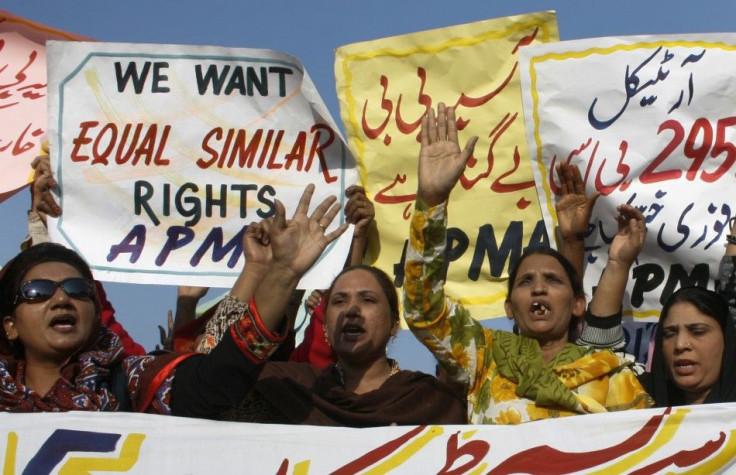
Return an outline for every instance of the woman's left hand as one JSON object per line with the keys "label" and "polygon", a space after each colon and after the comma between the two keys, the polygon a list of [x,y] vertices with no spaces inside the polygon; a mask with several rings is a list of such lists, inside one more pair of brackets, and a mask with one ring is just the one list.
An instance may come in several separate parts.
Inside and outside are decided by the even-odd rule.
{"label": "woman's left hand", "polygon": [[347,228],[349,224],[345,223],[333,231],[326,234],[326,230],[340,210],[340,206],[333,195],[327,198],[308,216],[309,206],[315,187],[311,184],[306,187],[292,219],[287,220],[285,216],[285,209],[282,203],[276,199],[276,211],[270,232],[270,238],[274,264],[290,270],[295,275],[300,277],[310,268],[323,252],[327,245],[339,237]]}
{"label": "woman's left hand", "polygon": [[616,218],[618,225],[618,231],[609,248],[609,261],[614,261],[629,266],[635,261],[645,242],[647,230],[646,225],[646,219],[642,213],[636,208],[628,204],[624,204],[617,207],[618,214]]}
{"label": "woman's left hand", "polygon": [[346,189],[345,193],[348,198],[344,212],[347,221],[355,225],[354,239],[366,238],[370,224],[374,221],[375,215],[375,209],[373,203],[368,199],[362,186],[354,185]]}

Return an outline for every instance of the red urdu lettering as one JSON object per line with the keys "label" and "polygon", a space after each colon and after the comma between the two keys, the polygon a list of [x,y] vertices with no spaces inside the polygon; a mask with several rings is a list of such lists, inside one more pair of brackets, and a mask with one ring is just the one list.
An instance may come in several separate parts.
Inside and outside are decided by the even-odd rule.
{"label": "red urdu lettering", "polygon": [[388,79],[385,75],[381,75],[380,79],[380,83],[383,88],[381,103],[381,108],[387,112],[386,118],[384,120],[377,128],[371,128],[368,124],[366,118],[366,111],[368,104],[368,100],[365,101],[362,114],[362,127],[363,131],[369,139],[375,139],[383,132],[389,121],[393,108],[392,102],[386,98],[388,85]]}

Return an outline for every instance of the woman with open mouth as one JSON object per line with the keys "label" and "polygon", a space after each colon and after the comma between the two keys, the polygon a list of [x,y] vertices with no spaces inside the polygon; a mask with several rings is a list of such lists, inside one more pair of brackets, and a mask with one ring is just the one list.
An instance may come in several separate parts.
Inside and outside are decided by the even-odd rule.
{"label": "woman with open mouth", "polygon": [[[437,116],[431,108],[422,120],[417,200],[412,221],[406,261],[404,310],[407,323],[415,335],[434,355],[452,379],[465,386],[468,400],[468,421],[474,423],[512,424],[554,417],[648,407],[653,403],[629,368],[631,362],[607,350],[601,351],[575,345],[571,327],[586,311],[586,301],[581,282],[574,267],[563,255],[552,249],[535,249],[525,252],[510,273],[508,282],[509,290],[505,305],[507,315],[514,320],[518,334],[484,328],[464,307],[445,294],[442,274],[446,244],[447,204],[450,193],[462,174],[475,146],[476,136],[470,139],[464,150],[460,151],[454,110],[439,103]],[[618,208],[619,231],[611,247],[617,253],[609,254],[609,264],[602,275],[600,287],[607,287],[606,279],[621,280],[621,270],[626,274],[643,242],[645,230],[642,214],[629,205]],[[609,297],[591,301],[591,312],[607,315],[620,311],[620,301]]]}
{"label": "woman with open mouth", "polygon": [[[734,378],[736,370],[736,333],[733,320],[729,315],[729,305],[723,297],[715,292],[701,287],[686,287],[678,290],[670,297],[663,308],[655,335],[655,346],[651,372],[641,376],[642,381],[655,399],[657,407],[736,401],[736,382]],[[731,287],[729,301],[733,302],[733,275],[722,275],[721,285]]]}
{"label": "woman with open mouth", "polygon": [[[654,348],[652,354],[651,371],[639,375],[640,381],[654,399],[657,407],[728,402],[736,402],[736,296],[736,219],[732,219],[730,233],[725,253],[720,263],[718,284],[715,292],[703,287],[683,287],[672,294],[663,306],[654,336]],[[620,313],[607,319],[596,319],[586,316],[586,326],[582,338],[592,341],[597,345],[619,348],[623,347],[623,332]],[[625,280],[608,289],[622,294],[626,284]]]}
{"label": "woman with open mouth", "polygon": [[[303,211],[287,222],[280,202],[274,219],[263,222],[261,226],[249,226],[244,239],[244,250],[249,260],[229,296],[220,304],[228,307],[225,311],[242,316],[229,332],[241,335],[244,342],[243,352],[249,356],[244,384],[249,388],[249,395],[238,405],[222,415],[223,419],[249,422],[364,427],[392,425],[455,424],[465,423],[465,401],[433,376],[418,372],[400,370],[397,363],[386,356],[386,347],[398,328],[399,316],[398,296],[391,280],[383,271],[369,266],[349,266],[335,278],[326,293],[324,337],[334,350],[338,362],[323,369],[304,363],[267,361],[281,342],[292,323],[283,318],[288,298],[301,278],[318,258],[329,242],[340,234],[346,225],[327,234],[326,230],[334,216],[334,207],[329,213],[316,212],[307,220],[306,211],[313,188],[311,184],[305,193],[306,202],[299,205]],[[185,397],[206,402],[209,395],[197,393]],[[186,389],[181,385],[175,385],[175,401]]]}

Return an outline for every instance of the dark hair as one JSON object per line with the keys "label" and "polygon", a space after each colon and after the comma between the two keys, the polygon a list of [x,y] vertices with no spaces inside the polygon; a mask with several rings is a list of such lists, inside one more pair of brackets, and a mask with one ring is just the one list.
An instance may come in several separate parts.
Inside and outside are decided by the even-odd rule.
{"label": "dark hair", "polygon": [[[574,267],[566,257],[558,251],[549,247],[536,247],[525,250],[517,262],[514,268],[510,270],[507,286],[507,296],[506,300],[509,300],[512,292],[518,271],[524,261],[529,257],[539,255],[551,257],[558,261],[563,268],[569,280],[573,293],[576,298],[585,296],[584,288],[580,277]],[[577,337],[579,319],[575,318],[571,318],[568,330],[568,339],[573,342]],[[514,333],[517,333],[517,328],[514,324]]]}
{"label": "dark hair", "polygon": [[[687,404],[684,392],[672,382],[667,371],[663,353],[663,327],[671,309],[676,303],[689,303],[702,313],[712,317],[719,325],[724,335],[724,341],[728,347],[729,332],[726,328],[733,325],[729,320],[729,308],[727,302],[717,293],[702,287],[693,286],[680,288],[670,296],[663,306],[655,333],[655,345],[650,375],[651,381],[649,390],[650,394],[654,399],[657,407],[664,407],[682,405]],[[724,387],[720,383],[724,370],[722,359],[719,379],[704,402],[723,402],[733,399],[727,395],[734,390]],[[727,353],[724,348],[724,358]]]}
{"label": "dark hair", "polygon": [[665,303],[660,314],[659,325],[661,327],[666,319],[672,306],[678,303],[684,302],[692,304],[698,311],[711,317],[718,322],[722,331],[725,330],[729,313],[728,305],[722,297],[715,292],[702,287],[690,286],[692,287],[683,287],[672,294]]}
{"label": "dark hair", "polygon": [[[70,265],[78,271],[81,276],[92,281],[94,280],[90,268],[83,258],[74,251],[56,243],[43,243],[31,247],[21,252],[4,266],[0,272],[0,318],[7,316],[12,316],[15,309],[14,301],[26,274],[37,265],[49,262],[60,262]],[[23,349],[18,347],[10,342],[4,332],[0,331],[0,353],[7,353],[13,349],[16,354]],[[96,297],[93,301],[97,313],[100,313],[100,305]]]}
{"label": "dark hair", "polygon": [[515,266],[510,272],[508,282],[508,296],[511,294],[518,271],[524,261],[531,256],[539,255],[550,256],[557,260],[563,268],[570,282],[575,297],[584,297],[585,294],[582,282],[575,269],[568,259],[558,251],[552,248],[546,247],[538,247],[526,249],[517,262]]}
{"label": "dark hair", "polygon": [[329,308],[329,299],[335,284],[342,275],[355,270],[364,270],[372,274],[381,288],[388,302],[391,320],[394,323],[399,324],[399,305],[397,292],[392,280],[385,272],[375,267],[364,265],[355,265],[344,268],[334,279],[330,287],[325,294],[326,304]]}

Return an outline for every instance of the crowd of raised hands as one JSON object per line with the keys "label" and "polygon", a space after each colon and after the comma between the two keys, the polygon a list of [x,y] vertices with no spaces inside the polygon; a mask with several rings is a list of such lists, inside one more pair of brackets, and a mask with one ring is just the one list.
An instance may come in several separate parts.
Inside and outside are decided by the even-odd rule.
{"label": "crowd of raised hands", "polygon": [[[472,156],[478,137],[471,137],[461,149],[454,108],[439,104],[436,112],[430,108],[422,120],[416,207],[410,226],[403,293],[404,318],[411,331],[433,354],[451,386],[423,373],[401,370],[398,362],[387,357],[387,346],[399,327],[399,297],[391,279],[379,269],[361,264],[370,240],[377,239],[374,207],[361,186],[346,189],[347,203],[342,210],[334,196],[312,205],[314,185],[307,185],[291,217],[277,199],[274,216],[248,225],[242,243],[245,265],[228,294],[199,316],[197,304],[208,293],[207,287],[179,286],[175,310],[168,313],[166,327],[159,326],[161,345],[149,355],[126,334],[86,263],[75,252],[49,242],[45,218],[63,213],[50,191],[57,187],[46,152],[35,160],[28,240],[0,277],[0,300],[4,328],[0,344],[0,409],[17,412],[56,410],[126,410],[234,420],[362,427],[395,424],[518,423],[553,417],[649,407],[653,405],[718,402],[736,399],[731,373],[734,364],[733,323],[728,310],[736,305],[735,245],[728,245],[718,292],[684,289],[665,305],[653,344],[653,366],[648,374],[632,371],[632,357],[607,349],[622,347],[621,310],[631,269],[646,241],[646,220],[641,211],[628,204],[617,205],[614,217],[618,228],[608,248],[608,260],[589,303],[581,286],[585,263],[585,240],[599,193],[587,194],[578,167],[565,161],[556,166],[560,195],[555,206],[560,249],[531,248],[510,266],[505,310],[514,323],[514,332],[491,330],[480,324],[444,287],[447,215],[454,205],[449,198]],[[352,246],[345,264],[328,289],[312,290],[305,299],[297,284],[331,242],[339,238],[353,224]],[[294,327],[302,302],[308,323],[303,342],[294,348]],[[82,390],[83,382],[96,375],[98,383]],[[345,218],[342,225],[330,227],[341,212]],[[120,387],[112,383],[118,375],[128,382]]]}

